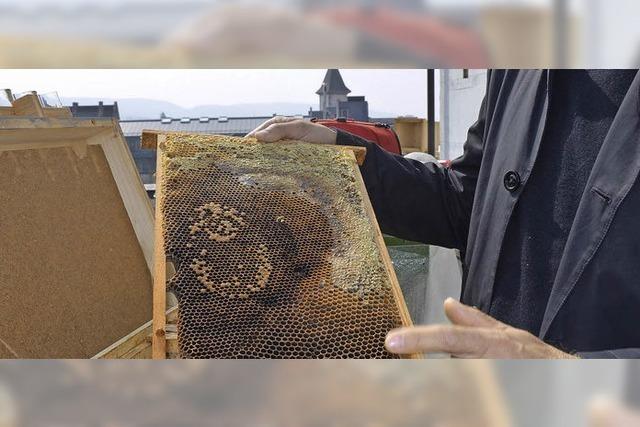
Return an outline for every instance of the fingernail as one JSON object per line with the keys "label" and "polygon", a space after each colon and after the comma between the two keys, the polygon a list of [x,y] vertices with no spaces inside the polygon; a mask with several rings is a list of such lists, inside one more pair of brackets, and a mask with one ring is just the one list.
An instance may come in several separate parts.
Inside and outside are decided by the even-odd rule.
{"label": "fingernail", "polygon": [[403,346],[404,342],[404,337],[400,334],[395,334],[388,336],[385,342],[386,349],[392,352],[401,350]]}
{"label": "fingernail", "polygon": [[451,305],[458,306],[462,304],[457,300],[455,298],[449,297],[444,301],[444,305]]}

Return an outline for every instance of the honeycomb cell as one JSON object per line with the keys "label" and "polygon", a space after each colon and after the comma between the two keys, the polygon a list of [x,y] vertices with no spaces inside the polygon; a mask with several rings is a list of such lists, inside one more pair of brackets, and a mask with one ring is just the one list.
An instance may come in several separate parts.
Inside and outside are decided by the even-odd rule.
{"label": "honeycomb cell", "polygon": [[183,134],[166,135],[162,151],[162,196],[157,205],[162,213],[166,255],[174,261],[177,271],[168,284],[168,289],[176,295],[179,306],[177,333],[180,356],[185,358],[393,358],[384,348],[384,340],[388,330],[403,325],[399,307],[379,250],[374,239],[375,229],[366,212],[365,201],[357,184],[357,167],[350,153],[335,148],[298,143],[263,144],[240,138]]}

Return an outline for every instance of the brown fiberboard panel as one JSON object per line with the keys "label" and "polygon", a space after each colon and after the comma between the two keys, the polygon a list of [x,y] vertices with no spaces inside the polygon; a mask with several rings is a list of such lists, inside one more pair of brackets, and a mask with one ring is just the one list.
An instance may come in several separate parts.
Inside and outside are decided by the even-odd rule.
{"label": "brown fiberboard panel", "polygon": [[411,324],[360,176],[354,155],[349,149],[298,143],[259,144],[254,140],[217,136],[167,134],[160,146],[159,212],[164,234],[164,253],[176,265],[176,274],[169,281],[169,287],[178,298],[178,345],[181,358],[393,358],[384,348],[384,338],[390,329]]}
{"label": "brown fiberboard panel", "polygon": [[99,145],[88,145],[85,151],[69,147],[0,151],[0,308],[2,315],[0,322],[0,355],[4,357],[37,358],[83,358],[92,356],[151,319],[151,276],[103,151]]}

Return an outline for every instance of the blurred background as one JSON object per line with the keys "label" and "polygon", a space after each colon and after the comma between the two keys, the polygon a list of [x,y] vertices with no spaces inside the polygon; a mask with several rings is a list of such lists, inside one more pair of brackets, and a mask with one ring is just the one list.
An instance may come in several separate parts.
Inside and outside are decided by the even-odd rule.
{"label": "blurred background", "polygon": [[[466,129],[473,118],[483,90],[486,67],[631,67],[640,64],[640,3],[636,0],[404,0],[279,0],[265,1],[183,0],[0,0],[0,68],[231,68],[258,67],[296,68],[347,67],[444,68],[435,74],[433,122],[438,119],[439,159],[451,159],[459,154]],[[494,363],[434,360],[425,362],[287,362],[183,361],[159,363],[150,361],[6,361],[0,364],[0,427],[46,426],[109,427],[235,425],[272,426],[574,426],[640,426],[640,416],[634,412],[640,403],[640,363],[633,361],[498,361]],[[103,92],[69,91],[56,76],[34,75],[31,81],[2,73],[0,81],[17,90],[60,91],[63,103],[81,114],[119,117],[117,103],[128,108],[122,125],[129,142],[139,136],[137,125],[194,124],[211,115],[211,124],[234,115],[250,115],[262,120],[274,113],[299,114],[285,106],[235,114],[230,110],[195,110],[201,101],[189,105],[144,107],[149,116],[136,114],[130,93],[115,97],[106,85]],[[370,97],[373,116],[427,120],[427,91],[420,85],[421,98],[408,110],[375,101],[377,94],[367,86],[356,87],[360,77],[345,75],[354,93]],[[406,248],[396,248],[396,264],[404,266],[405,293],[430,266],[426,256],[408,259]],[[321,82],[324,70],[311,70],[309,95],[299,103],[315,107],[315,86]],[[76,74],[69,78],[101,87],[100,79]],[[423,321],[438,321],[435,307],[422,313]],[[108,76],[106,81],[123,82],[118,76]],[[191,75],[173,81],[184,82],[195,77]],[[424,295],[424,301],[443,299]],[[377,88],[399,90],[389,84]],[[449,289],[455,294],[458,278]],[[458,268],[454,258],[449,272]],[[236,73],[234,79],[249,79]],[[411,77],[407,74],[388,82]]]}
{"label": "blurred background", "polygon": [[6,361],[0,365],[0,427],[110,427],[281,426],[419,426],[424,427],[483,426],[613,426],[630,427],[640,425],[640,418],[629,409],[639,402],[640,364],[632,361],[499,361],[492,363],[479,361],[434,360],[430,361],[299,361],[165,361]]}
{"label": "blurred background", "polygon": [[640,26],[636,25],[640,4],[637,0],[483,0],[278,0],[268,2],[252,0],[31,0],[0,0],[0,67],[322,67],[326,66],[465,67],[592,67],[609,68],[635,66],[640,60]]}

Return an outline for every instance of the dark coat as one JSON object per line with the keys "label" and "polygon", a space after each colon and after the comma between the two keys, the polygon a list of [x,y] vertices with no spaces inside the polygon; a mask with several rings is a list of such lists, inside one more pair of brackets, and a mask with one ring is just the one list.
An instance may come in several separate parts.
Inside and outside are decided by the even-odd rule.
{"label": "dark coat", "polygon": [[[390,154],[352,135],[339,132],[338,144],[365,145],[368,149],[367,158],[361,170],[382,231],[404,238],[436,245],[460,249],[464,254],[463,302],[488,312],[491,303],[495,276],[505,232],[515,205],[531,173],[542,137],[548,109],[548,72],[535,70],[489,71],[486,95],[476,123],[470,128],[463,155],[453,161],[450,168],[421,163]],[[546,308],[539,337],[549,343],[587,357],[640,357],[640,185],[635,185],[640,169],[640,74],[633,81],[606,137],[587,183],[563,254]]]}

